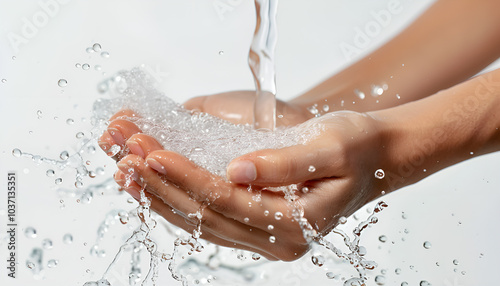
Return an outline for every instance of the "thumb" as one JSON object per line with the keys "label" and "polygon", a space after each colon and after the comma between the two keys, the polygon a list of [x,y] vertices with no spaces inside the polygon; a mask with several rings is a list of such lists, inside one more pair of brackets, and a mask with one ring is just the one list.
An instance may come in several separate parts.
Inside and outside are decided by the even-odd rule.
{"label": "thumb", "polygon": [[339,162],[338,156],[333,156],[332,151],[332,146],[323,146],[317,143],[309,145],[298,145],[275,150],[276,149],[269,149],[261,150],[241,156],[231,161],[227,168],[227,176],[230,181],[236,183],[261,185],[264,186],[278,186],[292,184],[327,177],[339,176],[334,171]]}

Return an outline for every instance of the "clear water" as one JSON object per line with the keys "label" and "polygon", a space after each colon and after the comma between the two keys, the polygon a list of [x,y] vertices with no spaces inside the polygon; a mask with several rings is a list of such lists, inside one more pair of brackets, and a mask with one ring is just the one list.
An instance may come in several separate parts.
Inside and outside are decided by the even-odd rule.
{"label": "clear water", "polygon": [[253,74],[256,90],[256,97],[254,107],[254,128],[259,129],[275,130],[276,122],[276,84],[275,75],[274,56],[277,39],[277,25],[276,20],[278,0],[254,0],[256,11],[256,25],[253,39],[251,45],[248,59],[250,68]]}

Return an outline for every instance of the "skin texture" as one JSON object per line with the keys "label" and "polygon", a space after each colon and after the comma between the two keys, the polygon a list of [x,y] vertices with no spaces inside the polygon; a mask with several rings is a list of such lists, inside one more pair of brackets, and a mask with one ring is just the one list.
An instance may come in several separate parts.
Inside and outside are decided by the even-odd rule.
{"label": "skin texture", "polygon": [[[295,183],[300,191],[307,186],[308,192],[298,191],[293,201],[303,208],[305,216],[318,233],[327,234],[335,225],[339,217],[348,215],[380,195],[413,183],[446,167],[478,155],[500,150],[500,70],[494,71],[459,84],[499,56],[500,22],[498,1],[484,0],[480,2],[440,0],[402,34],[369,56],[293,100],[277,103],[278,126],[319,124],[322,128],[321,134],[306,144],[275,150],[260,150],[234,159],[227,168],[227,178],[218,177],[195,165],[183,156],[162,148],[155,139],[143,134],[127,117],[138,116],[129,110],[121,111],[111,118],[108,129],[101,138],[100,145],[106,152],[114,143],[128,148],[129,153],[115,156],[119,170],[115,175],[116,182],[138,200],[141,188],[152,201],[152,209],[174,224],[191,233],[198,221],[188,215],[203,209],[202,237],[216,244],[257,252],[272,260],[294,260],[306,253],[309,248],[296,221],[290,216],[293,208],[283,194],[271,188]],[[237,124],[252,122],[253,92],[240,91],[195,98],[185,103],[187,108],[209,113]],[[336,111],[314,119],[306,108],[314,104],[321,106],[326,102]],[[370,85],[386,82],[390,88],[377,98],[369,96]],[[353,92],[356,88],[367,93],[367,98],[361,102]],[[385,170],[385,178],[377,179],[373,174],[379,169]],[[278,223],[273,216],[277,211],[285,214]],[[340,106],[342,100],[357,104]],[[270,235],[276,238],[275,244],[269,241]],[[260,202],[253,198],[260,193]],[[394,96],[401,93],[401,101]],[[347,108],[354,111],[337,111]]]}

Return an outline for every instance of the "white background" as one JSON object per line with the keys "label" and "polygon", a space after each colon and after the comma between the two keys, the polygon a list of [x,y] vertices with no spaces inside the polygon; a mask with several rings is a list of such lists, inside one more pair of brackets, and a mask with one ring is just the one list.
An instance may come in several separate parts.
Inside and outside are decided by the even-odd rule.
{"label": "white background", "polygon": [[[6,79],[7,83],[0,83],[0,189],[0,238],[0,280],[2,285],[82,285],[85,281],[99,279],[124,237],[131,232],[126,227],[113,226],[106,236],[107,254],[103,259],[89,255],[90,246],[94,243],[98,226],[111,209],[132,208],[125,196],[98,196],[88,205],[76,203],[77,198],[59,194],[54,184],[55,177],[46,177],[45,172],[49,167],[45,165],[38,166],[24,158],[15,158],[10,154],[14,148],[56,159],[62,150],[76,151],[78,141],[74,135],[80,131],[88,133],[92,102],[99,97],[96,89],[97,83],[120,70],[144,64],[159,81],[159,88],[180,103],[194,96],[232,90],[253,88],[253,81],[247,65],[247,54],[255,23],[253,1],[224,0],[144,1],[122,0],[118,1],[78,0],[54,2],[49,0],[29,1],[0,0],[0,79]],[[369,285],[376,285],[372,278],[386,270],[386,285],[398,285],[404,280],[415,286],[423,279],[435,285],[484,285],[493,283],[500,248],[496,245],[500,234],[495,226],[500,213],[496,205],[500,198],[499,153],[467,161],[436,174],[421,182],[384,197],[390,206],[379,217],[380,223],[367,230],[362,239],[370,258],[378,261],[379,267],[370,273]],[[371,13],[386,9],[388,1],[359,1],[321,0],[308,1],[282,0],[278,12],[278,43],[276,54],[278,97],[282,99],[292,98],[352,63],[354,59],[346,58],[340,48],[341,43],[353,44],[355,27],[363,29],[367,23],[374,20]],[[274,263],[261,271],[270,285],[337,285],[341,282],[326,279],[327,269],[341,275],[347,268],[332,261],[320,269],[301,261],[293,263]],[[7,279],[3,260],[7,256],[5,235],[6,215],[6,176],[12,170],[18,173],[19,271],[17,280]],[[389,26],[383,27],[371,40],[369,47],[361,49],[360,57],[388,40],[407,25],[434,1],[399,0],[403,12],[392,16]],[[36,280],[24,264],[33,246],[38,248],[47,237],[55,243],[53,249],[44,251],[44,277]],[[87,186],[113,175],[114,169],[112,161],[99,153],[92,158],[90,168],[106,165],[106,174],[85,182]],[[97,53],[87,53],[86,48],[100,42],[103,50],[110,53],[110,59],[104,59]],[[21,231],[30,226],[37,228],[38,236],[34,239],[27,239]],[[59,173],[65,180],[63,187],[72,188],[72,173]],[[75,241],[70,245],[63,244],[62,236],[66,233],[72,233]],[[45,265],[49,259],[59,259],[59,266],[50,270]],[[160,272],[160,281],[171,280],[164,264]],[[86,71],[75,67],[76,63],[89,63],[92,67]],[[68,87],[60,88],[56,83],[61,78],[68,79]],[[427,250],[422,247],[423,241],[430,241],[433,247]],[[386,243],[379,242],[378,237],[383,234],[389,238]],[[162,245],[167,251],[172,246],[167,238]],[[68,117],[76,120],[74,125],[65,124]],[[401,268],[401,275],[395,275],[395,268]],[[363,208],[360,218],[369,215]],[[101,71],[95,71],[95,65],[103,66]],[[28,21],[36,29],[27,29]],[[452,263],[455,258],[460,262],[457,266]],[[226,285],[238,285],[236,280]],[[53,3],[46,12],[47,3]]]}

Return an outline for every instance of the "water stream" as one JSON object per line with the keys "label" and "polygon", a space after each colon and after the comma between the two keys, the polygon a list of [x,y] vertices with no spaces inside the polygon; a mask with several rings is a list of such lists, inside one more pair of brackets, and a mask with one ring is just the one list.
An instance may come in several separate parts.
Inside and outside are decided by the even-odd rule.
{"label": "water stream", "polygon": [[276,125],[276,83],[275,76],[274,55],[277,38],[277,25],[276,20],[278,0],[255,0],[256,16],[256,26],[248,58],[249,65],[253,75],[256,89],[256,96],[254,106],[254,128],[261,129],[274,130]]}

